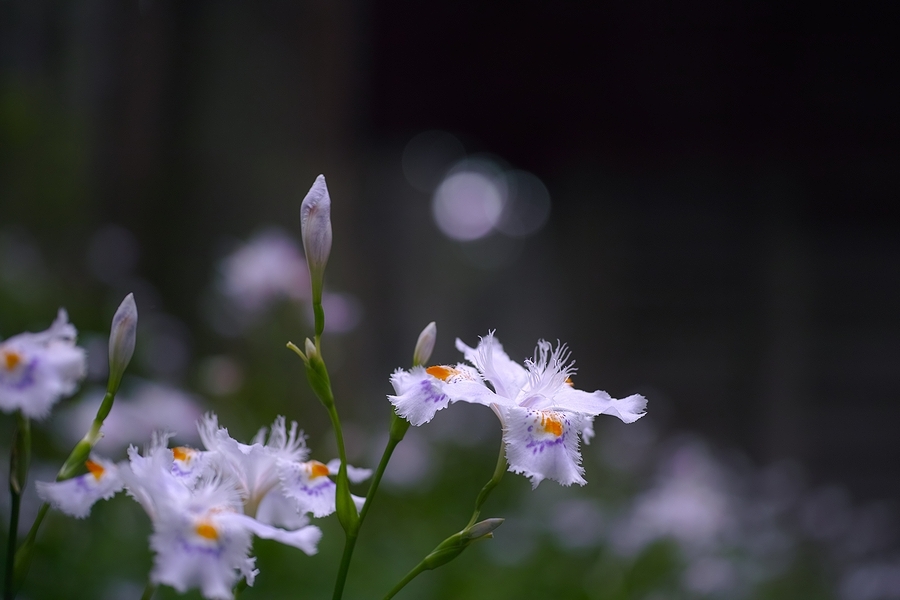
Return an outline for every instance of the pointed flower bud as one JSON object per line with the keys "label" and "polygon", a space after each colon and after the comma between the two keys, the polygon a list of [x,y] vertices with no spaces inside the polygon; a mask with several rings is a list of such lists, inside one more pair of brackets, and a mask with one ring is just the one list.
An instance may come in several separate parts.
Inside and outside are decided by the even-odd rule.
{"label": "pointed flower bud", "polygon": [[305,343],[305,349],[307,360],[313,360],[318,354],[315,344],[308,338],[306,338]]}
{"label": "pointed flower bud", "polygon": [[413,362],[414,367],[426,364],[430,358],[434,348],[437,332],[436,323],[431,321],[423,330],[420,334],[414,351]]}
{"label": "pointed flower bud", "polygon": [[425,569],[435,569],[451,561],[461,554],[468,546],[477,541],[494,537],[491,533],[505,521],[501,518],[490,518],[474,524],[449,537],[440,544],[421,562]]}
{"label": "pointed flower bud", "polygon": [[472,525],[463,531],[463,537],[471,542],[490,537],[492,537],[492,532],[500,526],[504,522],[504,518],[488,518]]}
{"label": "pointed flower bud", "polygon": [[138,314],[133,294],[129,293],[121,303],[113,318],[109,342],[109,363],[110,371],[109,380],[111,389],[117,388],[125,369],[128,365],[134,353],[135,345]]}
{"label": "pointed flower bud", "polygon": [[325,267],[330,254],[332,243],[332,230],[330,216],[330,198],[324,176],[319,174],[303,201],[300,210],[301,233],[305,252],[310,273],[314,302],[321,303],[322,284]]}

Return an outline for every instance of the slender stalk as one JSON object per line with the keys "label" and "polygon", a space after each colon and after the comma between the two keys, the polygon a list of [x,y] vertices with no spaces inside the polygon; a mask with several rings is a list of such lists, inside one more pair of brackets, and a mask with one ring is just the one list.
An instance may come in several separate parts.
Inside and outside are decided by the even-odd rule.
{"label": "slender stalk", "polygon": [[384,598],[384,600],[388,600],[393,597],[404,587],[422,572],[428,569],[427,568],[424,561],[421,562],[406,575]]}
{"label": "slender stalk", "polygon": [[390,438],[386,446],[367,493],[365,502],[360,513],[360,526],[361,526],[374,500],[375,495],[379,487],[381,480],[394,450],[401,440]]}
{"label": "slender stalk", "polygon": [[[333,600],[341,600],[357,537],[360,522],[358,517],[354,524],[341,522],[345,532],[345,544],[334,587]],[[347,475],[347,463],[342,430],[337,412],[333,402],[327,407],[334,428],[339,454],[340,464],[337,483],[336,502],[340,503],[344,493],[349,497],[349,481]],[[339,511],[339,521],[342,515]],[[356,510],[354,505],[351,510]]]}
{"label": "slender stalk", "polygon": [[492,478],[487,482],[477,496],[473,513],[466,527],[470,527],[477,521],[483,505],[492,491],[499,483],[506,471],[506,466],[505,445],[502,438],[498,458]]}
{"label": "slender stalk", "polygon": [[365,502],[360,512],[356,533],[353,537],[347,536],[340,564],[336,582],[333,600],[340,600],[342,595],[359,531],[377,492],[382,477],[393,452],[397,445],[402,440],[391,437],[388,442],[367,493]]}
{"label": "slender stalk", "polygon": [[4,600],[12,600],[14,597],[14,571],[18,524],[21,496],[17,493],[11,491],[11,509],[6,561],[5,571]]}
{"label": "slender stalk", "polygon": [[7,554],[5,564],[4,600],[12,600],[15,596],[15,559],[21,502],[21,497],[26,485],[30,461],[31,443],[31,434],[30,419],[17,410],[17,422],[12,441],[10,457],[9,488],[11,500],[10,520],[8,534]]}
{"label": "slender stalk", "polygon": [[[388,600],[398,593],[405,586],[421,573],[442,565],[456,557],[469,544],[456,545],[455,551],[449,548],[443,550],[448,553],[448,557],[441,559],[437,556],[441,553],[441,549],[453,540],[470,533],[472,527],[476,522],[481,512],[482,507],[493,490],[499,483],[506,469],[505,445],[501,439],[501,444],[497,462],[492,478],[486,483],[476,498],[473,513],[467,525],[462,531],[447,539],[415,567],[385,596],[383,600]],[[491,537],[490,533],[483,537]]]}
{"label": "slender stalk", "polygon": [[148,582],[141,597],[141,600],[151,600],[155,593],[157,588],[157,586],[151,582]]}
{"label": "slender stalk", "polygon": [[341,600],[345,585],[348,572],[358,534],[351,535],[348,533],[345,537],[345,544],[335,584],[333,595],[333,600]]}
{"label": "slender stalk", "polygon": [[[89,431],[85,435],[75,446],[58,472],[56,481],[61,481],[69,479],[76,475],[93,448],[101,437],[100,430],[114,403],[118,382],[110,382],[107,392],[104,397]],[[15,579],[19,581],[23,580],[30,566],[31,556],[38,531],[49,508],[48,503],[43,503],[29,532],[16,552],[14,560]]]}

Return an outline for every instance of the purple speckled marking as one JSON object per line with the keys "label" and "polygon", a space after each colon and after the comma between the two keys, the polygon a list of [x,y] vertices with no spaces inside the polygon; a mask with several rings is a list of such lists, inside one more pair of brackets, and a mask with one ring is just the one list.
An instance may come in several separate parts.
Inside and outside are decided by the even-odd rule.
{"label": "purple speckled marking", "polygon": [[[529,443],[525,447],[531,449],[533,455],[543,452],[546,448],[564,444],[568,434],[568,431],[571,426],[570,420],[566,417],[562,417],[562,420],[565,424],[566,428],[560,436],[550,441],[546,440],[538,440],[531,436]],[[528,425],[527,432],[532,433],[534,429],[534,425]],[[538,416],[539,420],[542,417]],[[536,413],[530,413],[533,415]]]}
{"label": "purple speckled marking", "polygon": [[177,461],[173,462],[171,472],[175,475],[180,477],[184,477],[192,474],[195,469],[184,470],[179,466]]}
{"label": "purple speckled marking", "polygon": [[318,497],[325,494],[327,488],[330,492],[330,488],[335,485],[331,480],[327,480],[321,483],[311,486],[304,484],[300,486],[300,491],[310,496]]}
{"label": "purple speckled marking", "polygon": [[551,446],[560,445],[564,443],[567,435],[565,432],[559,437],[553,441],[539,440],[535,440],[533,437],[530,442],[526,446],[526,448],[531,448],[533,454],[543,453],[544,449]]}
{"label": "purple speckled marking", "polygon": [[429,401],[436,404],[441,403],[448,400],[448,397],[437,389],[429,380],[424,380],[419,383],[422,389],[422,393],[426,396],[426,402]]}
{"label": "purple speckled marking", "polygon": [[219,543],[217,542],[215,546],[198,546],[193,544],[183,537],[179,536],[178,541],[182,549],[191,554],[198,553],[213,556],[217,558],[221,556],[223,549]]}
{"label": "purple speckled marking", "polygon": [[76,487],[86,492],[92,491],[91,487],[86,480],[88,476],[94,477],[91,473],[84,475],[76,478]]}
{"label": "purple speckled marking", "polygon": [[0,384],[10,387],[17,390],[22,390],[34,384],[34,372],[39,361],[37,357],[33,357],[23,368],[22,374],[18,377],[18,381],[11,381],[12,377],[8,379],[4,374],[7,369],[0,369]]}

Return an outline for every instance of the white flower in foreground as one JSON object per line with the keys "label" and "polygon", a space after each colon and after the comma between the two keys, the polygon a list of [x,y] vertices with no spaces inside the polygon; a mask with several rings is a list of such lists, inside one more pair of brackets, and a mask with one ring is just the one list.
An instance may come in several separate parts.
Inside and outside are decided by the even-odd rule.
{"label": "white flower in foreground", "polygon": [[38,481],[36,485],[38,496],[54,508],[77,518],[84,518],[88,516],[94,503],[101,499],[109,499],[122,489],[124,485],[119,473],[119,469],[116,464],[93,455],[85,464],[89,473],[65,481],[49,483]]}
{"label": "white flower in foreground", "polygon": [[311,526],[302,527],[294,531],[286,531],[265,525],[243,514],[241,493],[233,480],[222,477],[202,478],[191,491],[164,484],[149,488],[149,497],[155,508],[154,531],[151,537],[151,546],[156,554],[150,580],[172,586],[181,593],[197,586],[206,598],[231,600],[233,587],[243,575],[251,586],[258,572],[254,567],[256,559],[249,557],[253,535],[278,541],[298,548],[309,554],[314,554],[321,535],[319,528]]}
{"label": "white flower in foreground", "polygon": [[245,513],[255,517],[257,509],[262,501],[280,482],[279,469],[280,464],[304,461],[308,454],[303,433],[298,434],[296,421],[287,430],[284,416],[277,417],[266,437],[267,429],[261,428],[249,445],[238,442],[229,436],[227,429],[219,427],[216,415],[209,413],[202,418],[198,425],[201,438],[212,459],[220,464],[219,471],[230,473],[235,480],[245,500]]}
{"label": "white flower in foreground", "polygon": [[[207,451],[200,454],[216,471],[230,474],[235,480],[244,500],[243,512],[265,523],[294,527],[305,520],[304,514],[310,513],[319,518],[335,512],[335,496],[336,484],[328,477],[337,474],[340,462],[335,459],[326,465],[318,461],[305,461],[308,451],[302,433],[298,433],[295,421],[288,430],[284,416],[277,417],[270,430],[261,429],[249,444],[243,444],[231,438],[226,429],[219,427],[215,414],[207,414],[199,423],[200,434]],[[348,476],[354,484],[371,476],[371,470],[348,466]],[[354,497],[359,508],[365,499]]]}
{"label": "white flower in foreground", "polygon": [[390,378],[397,395],[388,397],[399,414],[417,426],[431,420],[436,412],[452,402],[462,401],[490,406],[501,420],[509,470],[530,477],[534,488],[546,477],[563,485],[584,484],[578,435],[584,434],[586,442],[593,435],[592,420],[597,415],[610,414],[629,424],[644,415],[647,399],[637,394],[617,401],[601,390],[590,393],[574,389],[571,378],[575,370],[565,346],[559,345],[554,349],[549,342],[539,341],[533,359],[526,360],[524,367],[512,361],[490,332],[474,350],[457,339],[456,346],[475,368],[463,364],[413,368],[409,371],[398,370]]}
{"label": "white flower in foreground", "polygon": [[110,497],[123,487],[145,510],[154,525],[150,543],[155,555],[151,579],[153,583],[170,585],[181,593],[196,586],[207,599],[232,599],[232,589],[242,576],[252,585],[256,574],[255,559],[249,556],[254,535],[298,548],[308,554],[315,554],[321,531],[301,515],[294,519],[295,527],[291,530],[276,528],[245,514],[245,484],[237,478],[238,473],[227,469],[228,462],[214,460],[214,454],[183,447],[168,449],[169,434],[157,434],[143,455],[134,447],[129,448],[129,462],[118,465],[93,457],[87,464],[90,473],[68,481],[38,484],[40,496],[62,511],[77,517],[85,517],[96,500]]}
{"label": "white flower in foreground", "polygon": [[[301,463],[286,463],[281,466],[280,473],[282,483],[281,490],[284,496],[294,501],[297,510],[301,513],[311,513],[316,517],[324,517],[336,511],[336,483],[328,477],[337,475],[340,467],[340,459],[335,459],[326,464],[314,460]],[[348,465],[347,472],[350,482],[359,483],[371,476],[371,470],[358,468]],[[351,495],[359,511],[366,498]]]}
{"label": "white flower in foreground", "polygon": [[79,381],[84,377],[86,369],[85,351],[75,345],[77,332],[74,326],[69,323],[65,309],[60,309],[57,318],[48,330],[38,333],[23,333],[10,338],[0,344],[0,407],[5,413],[19,410],[27,417],[38,419],[46,417],[59,398],[73,393]]}

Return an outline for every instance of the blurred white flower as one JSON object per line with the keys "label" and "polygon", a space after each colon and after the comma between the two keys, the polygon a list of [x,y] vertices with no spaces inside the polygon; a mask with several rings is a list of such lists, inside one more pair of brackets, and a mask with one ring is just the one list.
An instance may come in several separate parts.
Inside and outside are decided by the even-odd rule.
{"label": "blurred white flower", "polygon": [[305,260],[296,242],[281,230],[273,228],[260,233],[223,260],[220,269],[221,273],[220,290],[238,307],[250,313],[259,313],[278,300],[284,298],[300,302],[310,297],[309,280],[306,271]]}
{"label": "blurred white flower", "polygon": [[[203,412],[201,399],[176,388],[158,383],[142,382],[118,395],[114,408],[106,418],[101,431],[103,436],[95,448],[100,452],[109,455],[115,455],[136,441],[148,439],[154,431],[178,431],[180,442],[193,443],[200,440],[195,428],[186,425],[197,421]],[[103,390],[95,389],[74,405],[63,409],[57,422],[58,432],[70,443],[76,443],[90,427],[104,394]]]}
{"label": "blurred white flower", "polygon": [[726,484],[725,475],[701,445],[687,444],[676,449],[665,461],[654,487],[637,497],[629,514],[612,532],[613,545],[620,552],[628,555],[635,554],[647,545],[660,538],[671,538],[678,542],[681,547],[690,553],[710,550],[726,539],[733,539],[737,528],[738,508]]}
{"label": "blurred white flower", "polygon": [[23,333],[10,338],[0,344],[0,410],[7,412],[21,411],[25,416],[35,419],[42,419],[48,415],[53,405],[62,397],[73,393],[86,371],[85,350],[74,345],[77,333],[75,327],[68,322],[66,311],[60,308],[57,318],[48,330],[38,333]]}
{"label": "blurred white flower", "polygon": [[36,482],[38,496],[54,508],[77,518],[84,518],[88,516],[94,503],[101,499],[110,499],[119,491],[123,489],[124,484],[119,474],[119,467],[114,463],[93,455],[85,464],[88,470],[86,474],[60,482],[49,483],[41,481]]}

